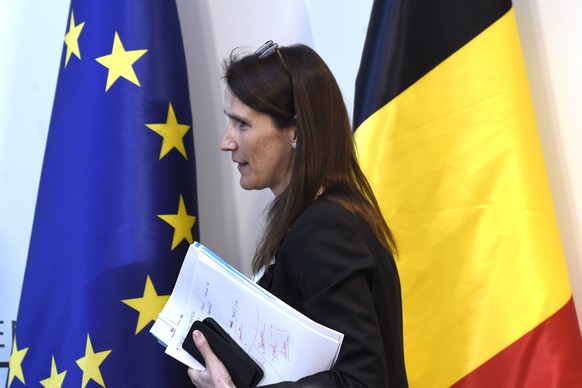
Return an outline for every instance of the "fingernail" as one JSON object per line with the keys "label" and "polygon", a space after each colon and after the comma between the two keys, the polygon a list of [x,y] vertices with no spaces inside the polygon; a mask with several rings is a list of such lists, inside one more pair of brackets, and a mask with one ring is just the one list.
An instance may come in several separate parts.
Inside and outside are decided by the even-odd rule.
{"label": "fingernail", "polygon": [[194,330],[193,335],[195,339],[199,339],[201,336],[201,335],[200,331],[196,330]]}

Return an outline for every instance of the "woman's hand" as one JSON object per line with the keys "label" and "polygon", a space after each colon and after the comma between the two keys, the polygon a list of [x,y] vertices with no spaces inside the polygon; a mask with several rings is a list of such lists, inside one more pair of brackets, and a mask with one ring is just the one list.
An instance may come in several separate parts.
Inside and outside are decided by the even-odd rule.
{"label": "woman's hand", "polygon": [[193,384],[199,388],[225,387],[236,388],[227,370],[221,361],[217,357],[211,349],[204,335],[199,330],[194,330],[193,335],[193,339],[200,352],[205,360],[206,368],[205,370],[196,370],[189,367],[188,374]]}

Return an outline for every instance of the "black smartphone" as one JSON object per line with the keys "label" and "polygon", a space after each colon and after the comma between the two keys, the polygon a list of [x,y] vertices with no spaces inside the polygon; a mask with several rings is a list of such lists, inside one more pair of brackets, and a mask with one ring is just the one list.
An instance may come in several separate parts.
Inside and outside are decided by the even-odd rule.
{"label": "black smartphone", "polygon": [[189,353],[199,362],[206,367],[205,362],[193,340],[192,334],[194,330],[199,330],[204,335],[213,351],[226,367],[233,381],[237,387],[256,387],[262,378],[264,374],[262,369],[226,331],[210,316],[201,321],[199,320],[194,321],[182,345],[183,349]]}

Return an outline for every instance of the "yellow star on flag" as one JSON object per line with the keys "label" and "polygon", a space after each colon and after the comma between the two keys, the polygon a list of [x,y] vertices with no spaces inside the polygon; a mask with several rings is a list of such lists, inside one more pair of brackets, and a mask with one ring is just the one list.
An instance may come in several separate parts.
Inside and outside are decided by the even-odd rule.
{"label": "yellow star on flag", "polygon": [[62,386],[67,372],[65,371],[58,373],[56,363],[53,354],[52,359],[51,372],[50,377],[39,382],[44,388],[61,388]]}
{"label": "yellow star on flag", "polygon": [[162,136],[163,140],[159,158],[160,160],[174,148],[176,148],[187,160],[187,156],[183,140],[184,135],[188,132],[190,125],[178,124],[172,104],[170,102],[169,106],[166,123],[146,124],[145,125],[152,130]]}
{"label": "yellow star on flag", "polygon": [[148,51],[147,49],[126,51],[117,32],[115,32],[114,40],[111,54],[96,58],[96,61],[109,69],[106,87],[106,92],[118,78],[122,77],[135,84],[140,87],[139,81],[132,66],[136,61]]}
{"label": "yellow star on flag", "polygon": [[22,363],[25,356],[29,348],[25,348],[20,350],[17,348],[16,338],[14,338],[11,356],[9,360],[9,369],[8,386],[9,388],[12,382],[15,377],[19,379],[24,385],[25,381],[22,369]]}
{"label": "yellow star on flag", "polygon": [[159,215],[157,216],[175,228],[174,232],[171,250],[172,250],[185,238],[191,245],[193,242],[192,228],[195,222],[196,216],[188,215],[182,195],[180,195],[178,213],[174,214]]}
{"label": "yellow star on flag", "polygon": [[169,298],[169,295],[158,295],[148,274],[146,281],[144,292],[142,297],[122,300],[122,302],[131,307],[139,312],[139,316],[136,328],[135,335],[136,335],[150,322],[156,320],[158,315],[161,311]]}
{"label": "yellow star on flag", "polygon": [[77,360],[76,363],[83,372],[82,383],[83,388],[86,386],[91,379],[103,387],[105,387],[105,385],[99,368],[101,364],[111,352],[111,350],[102,351],[97,353],[94,352],[89,334],[87,336],[85,356]]}
{"label": "yellow star on flag", "polygon": [[75,25],[75,22],[73,10],[71,10],[71,17],[69,26],[69,30],[66,34],[64,40],[67,47],[66,54],[65,65],[65,69],[71,56],[72,53],[79,59],[81,59],[81,56],[78,41],[79,37],[84,26],[85,22],[83,22],[79,25]]}

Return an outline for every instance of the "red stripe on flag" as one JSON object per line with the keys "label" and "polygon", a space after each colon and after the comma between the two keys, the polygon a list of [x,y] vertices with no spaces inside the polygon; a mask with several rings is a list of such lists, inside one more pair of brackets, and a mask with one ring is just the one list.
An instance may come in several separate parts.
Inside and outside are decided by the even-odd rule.
{"label": "red stripe on flag", "polygon": [[575,308],[572,297],[568,302],[559,310],[545,321],[453,385],[454,388],[527,387],[542,387],[546,388],[559,387],[582,387],[582,340],[576,317]]}

